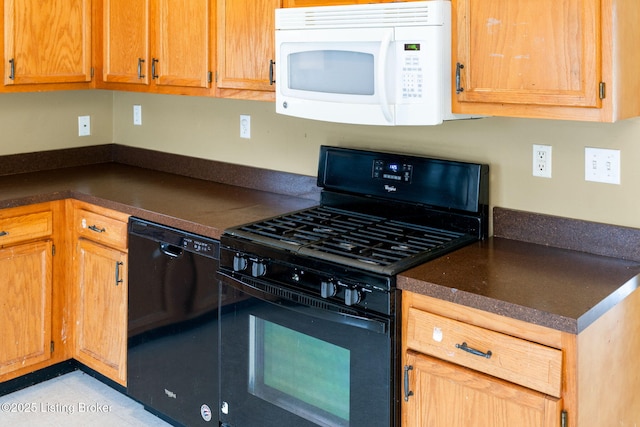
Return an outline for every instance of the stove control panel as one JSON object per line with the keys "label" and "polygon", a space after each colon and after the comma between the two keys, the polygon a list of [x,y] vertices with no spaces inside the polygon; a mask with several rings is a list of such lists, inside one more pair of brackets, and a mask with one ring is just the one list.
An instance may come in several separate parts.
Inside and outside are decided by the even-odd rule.
{"label": "stove control panel", "polygon": [[351,307],[357,307],[385,314],[390,311],[390,299],[388,291],[383,283],[377,283],[387,281],[388,277],[375,277],[359,272],[346,272],[342,269],[341,274],[325,269],[308,268],[300,265],[295,265],[282,261],[229,250],[221,250],[220,265],[223,271],[231,270],[234,277],[241,281],[246,277],[249,283],[253,280],[260,280],[272,286],[280,286],[306,292],[312,297],[324,299],[333,303]]}

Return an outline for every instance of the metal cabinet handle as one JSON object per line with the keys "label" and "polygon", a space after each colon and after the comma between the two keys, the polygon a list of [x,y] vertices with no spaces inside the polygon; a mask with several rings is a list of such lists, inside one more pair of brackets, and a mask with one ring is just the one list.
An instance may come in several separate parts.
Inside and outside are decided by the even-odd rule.
{"label": "metal cabinet handle", "polygon": [[9,233],[5,231],[0,231],[0,237],[2,237],[8,235],[9,235]]}
{"label": "metal cabinet handle", "polygon": [[157,69],[156,65],[157,65],[159,61],[160,60],[156,58],[152,58],[152,79],[158,79]]}
{"label": "metal cabinet handle", "polygon": [[492,353],[489,349],[486,353],[476,349],[469,347],[468,346],[466,342],[461,343],[463,344],[455,344],[456,348],[460,349],[474,355],[482,357],[489,359],[492,355]]}
{"label": "metal cabinet handle", "polygon": [[117,286],[121,283],[123,283],[123,280],[120,276],[120,266],[124,265],[123,264],[123,262],[118,262],[120,261],[116,262],[115,275],[115,285]]}
{"label": "metal cabinet handle", "polygon": [[91,225],[87,227],[93,231],[98,233],[102,233],[106,232],[106,229],[104,228],[100,228],[95,225]]}
{"label": "metal cabinet handle", "polygon": [[138,58],[138,62],[137,69],[138,78],[141,79],[145,78],[145,75],[142,74],[142,67],[145,61],[143,58]]}
{"label": "metal cabinet handle", "polygon": [[276,82],[274,78],[274,72],[275,60],[274,62],[271,58],[270,60],[269,73],[269,81],[270,85],[272,85]]}
{"label": "metal cabinet handle", "polygon": [[413,395],[413,391],[409,390],[409,371],[413,370],[413,366],[411,365],[405,365],[404,368],[404,400],[407,401],[409,400],[409,397]]}
{"label": "metal cabinet handle", "polygon": [[15,58],[14,60],[13,58],[9,60],[10,68],[9,80],[14,80],[15,78]]}
{"label": "metal cabinet handle", "polygon": [[456,94],[458,94],[464,91],[464,89],[461,85],[461,70],[464,69],[464,65],[461,63],[457,63],[456,66],[456,74],[455,78],[456,84]]}

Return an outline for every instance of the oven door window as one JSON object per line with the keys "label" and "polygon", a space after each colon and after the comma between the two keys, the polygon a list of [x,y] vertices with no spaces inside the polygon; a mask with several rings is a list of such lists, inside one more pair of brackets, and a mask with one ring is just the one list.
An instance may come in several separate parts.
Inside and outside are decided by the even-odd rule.
{"label": "oven door window", "polygon": [[334,344],[303,334],[294,330],[252,315],[250,321],[249,389],[250,393],[301,417],[322,425],[335,426],[349,426],[350,389],[350,351]]}

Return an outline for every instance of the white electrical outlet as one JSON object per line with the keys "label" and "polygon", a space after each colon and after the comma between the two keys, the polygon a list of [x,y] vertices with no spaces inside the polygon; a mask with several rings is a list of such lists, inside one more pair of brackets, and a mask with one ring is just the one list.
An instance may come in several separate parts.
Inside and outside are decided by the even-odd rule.
{"label": "white electrical outlet", "polygon": [[251,137],[251,117],[248,115],[240,115],[240,138],[246,139],[250,139]]}
{"label": "white electrical outlet", "polygon": [[533,161],[532,168],[533,176],[539,177],[550,178],[552,177],[552,146],[548,145],[543,145],[533,144]]}
{"label": "white electrical outlet", "polygon": [[142,124],[142,114],[141,105],[133,105],[133,124],[137,126],[141,126]]}
{"label": "white electrical outlet", "polygon": [[90,116],[79,116],[78,119],[78,135],[81,136],[87,136],[91,135],[90,124]]}
{"label": "white electrical outlet", "polygon": [[620,150],[585,147],[585,180],[589,181],[613,184],[620,184]]}

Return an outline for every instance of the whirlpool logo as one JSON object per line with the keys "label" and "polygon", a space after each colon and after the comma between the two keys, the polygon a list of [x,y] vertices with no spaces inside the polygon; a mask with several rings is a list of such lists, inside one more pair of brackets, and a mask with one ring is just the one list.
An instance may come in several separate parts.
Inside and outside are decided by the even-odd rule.
{"label": "whirlpool logo", "polygon": [[384,188],[387,192],[391,193],[392,192],[396,192],[397,190],[397,188],[395,186],[391,185],[385,185]]}

